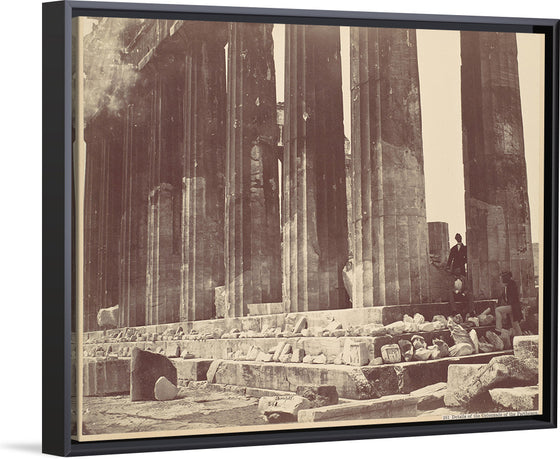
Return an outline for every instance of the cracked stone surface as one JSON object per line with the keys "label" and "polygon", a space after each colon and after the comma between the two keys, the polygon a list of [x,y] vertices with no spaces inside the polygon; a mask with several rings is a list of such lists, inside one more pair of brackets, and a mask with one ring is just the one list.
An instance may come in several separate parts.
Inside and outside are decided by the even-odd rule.
{"label": "cracked stone surface", "polygon": [[244,396],[232,393],[209,393],[203,390],[181,388],[176,399],[168,401],[141,401],[131,402],[129,396],[91,397],[84,397],[84,434],[92,435],[97,434],[140,432],[152,431],[210,429],[231,426],[258,425],[267,423],[259,414],[257,408],[258,398]]}

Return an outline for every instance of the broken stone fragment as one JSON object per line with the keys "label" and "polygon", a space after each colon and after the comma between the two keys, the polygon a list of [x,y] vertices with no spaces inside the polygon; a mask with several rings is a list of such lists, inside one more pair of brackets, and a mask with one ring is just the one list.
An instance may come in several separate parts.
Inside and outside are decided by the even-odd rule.
{"label": "broken stone fragment", "polygon": [[315,356],[310,355],[306,355],[302,360],[302,362],[307,364],[309,363],[313,363],[314,357]]}
{"label": "broken stone fragment", "polygon": [[154,400],[154,387],[155,383],[161,376],[165,376],[170,382],[176,385],[177,381],[177,369],[169,359],[163,355],[141,350],[135,346],[132,352],[132,359],[130,365],[130,391],[131,401],[144,400]]}
{"label": "broken stone fragment", "polygon": [[375,357],[370,363],[370,365],[375,365],[375,366],[379,365],[383,365],[384,363],[384,361],[382,357]]}
{"label": "broken stone fragment", "polygon": [[186,350],[184,350],[181,354],[181,358],[184,359],[191,359],[195,358],[195,355],[191,353]]}
{"label": "broken stone fragment", "polygon": [[249,350],[247,354],[247,360],[252,361],[256,360],[260,352],[260,350],[256,347],[252,346]]}
{"label": "broken stone fragment", "polygon": [[435,348],[433,352],[432,353],[432,358],[435,359],[444,358],[449,356],[449,348],[448,344],[444,341],[440,339],[434,338],[432,341],[432,343]]}
{"label": "broken stone fragment", "polygon": [[413,360],[418,361],[425,361],[431,358],[433,351],[430,349],[422,347],[415,350],[414,357],[413,355]]}
{"label": "broken stone fragment", "polygon": [[399,335],[404,333],[405,327],[405,323],[402,321],[397,321],[385,326],[386,330],[387,333],[391,335]]}
{"label": "broken stone fragment", "polygon": [[176,358],[181,356],[181,350],[179,346],[179,345],[168,346],[167,349],[166,356],[169,358]]}
{"label": "broken stone fragment", "polygon": [[401,361],[401,352],[398,344],[388,344],[381,347],[381,352],[384,363],[397,363]]}
{"label": "broken stone fragment", "polygon": [[259,351],[255,360],[259,362],[263,362],[265,357],[266,357],[271,354],[269,354],[259,350]]}
{"label": "broken stone fragment", "polygon": [[493,332],[490,330],[488,330],[485,335],[488,341],[493,347],[495,351],[502,351],[504,348],[504,344],[501,338]]}
{"label": "broken stone fragment", "polygon": [[399,340],[398,343],[399,347],[401,351],[401,354],[405,361],[411,361],[413,357],[414,353],[414,347],[413,347],[411,342],[407,340]]}
{"label": "broken stone fragment", "polygon": [[474,352],[474,349],[472,345],[465,343],[459,343],[449,348],[449,352],[451,357],[454,357],[470,355]]}
{"label": "broken stone fragment", "polygon": [[341,323],[335,320],[333,320],[327,325],[326,329],[329,333],[333,331],[338,329],[342,329],[343,327]]}
{"label": "broken stone fragment", "polygon": [[419,331],[419,324],[415,323],[417,322],[410,321],[408,322],[404,322],[404,333],[414,333]]}
{"label": "broken stone fragment", "polygon": [[334,359],[333,363],[336,365],[340,365],[344,364],[343,359],[343,353],[339,353],[335,359]]}
{"label": "broken stone fragment", "polygon": [[[432,332],[436,329],[436,325],[432,322],[426,322],[419,324],[419,331],[422,332]],[[435,323],[439,326],[441,324],[438,322]]]}
{"label": "broken stone fragment", "polygon": [[489,326],[493,324],[495,320],[493,315],[489,313],[491,309],[488,309],[482,313],[478,316],[480,326]]}
{"label": "broken stone fragment", "polygon": [[474,353],[479,353],[479,342],[477,333],[475,329],[473,329],[469,332],[469,336],[474,346]]}
{"label": "broken stone fragment", "polygon": [[179,389],[173,384],[164,376],[161,376],[156,382],[154,388],[154,396],[156,400],[161,401],[173,400],[177,396]]}
{"label": "broken stone fragment", "polygon": [[435,384],[423,387],[410,393],[410,396],[418,399],[417,408],[421,410],[433,410],[444,406],[444,397],[447,391],[447,384],[444,382],[440,382]]}
{"label": "broken stone fragment", "polygon": [[343,362],[348,365],[359,366],[366,366],[369,362],[369,356],[367,344],[363,342],[356,342],[349,339],[345,341],[344,346],[342,358]]}
{"label": "broken stone fragment", "polygon": [[311,330],[306,328],[307,329],[303,329],[302,332],[301,331],[303,337],[307,337],[312,336],[312,332]]}
{"label": "broken stone fragment", "polygon": [[276,362],[279,361],[280,355],[281,355],[283,350],[286,345],[286,342],[284,341],[280,341],[275,348],[274,351],[272,360]]}
{"label": "broken stone fragment", "polygon": [[297,386],[296,391],[296,395],[303,397],[310,401],[312,409],[317,407],[335,405],[338,403],[339,398],[336,386],[328,385],[307,385],[303,386]]}
{"label": "broken stone fragment", "polygon": [[367,333],[367,336],[370,336],[374,337],[378,336],[382,336],[388,333],[386,327],[380,324],[372,323],[362,326],[363,330]]}
{"label": "broken stone fragment", "polygon": [[226,295],[225,286],[219,286],[214,288],[214,300],[216,315],[217,318],[223,318],[227,316],[227,310]]}
{"label": "broken stone fragment", "polygon": [[294,363],[302,363],[305,356],[305,351],[302,349],[296,349],[298,348],[294,349],[291,358],[291,362]]}
{"label": "broken stone fragment", "polygon": [[539,390],[538,386],[528,386],[526,387],[502,388],[490,389],[489,392],[490,397],[494,403],[496,405],[501,409],[509,411],[528,411],[537,410],[539,404],[538,402]]}
{"label": "broken stone fragment", "polygon": [[510,349],[512,348],[511,339],[512,334],[509,330],[503,329],[502,329],[500,333],[500,338],[502,341],[504,345],[504,349]]}
{"label": "broken stone fragment", "polygon": [[432,319],[432,322],[438,322],[442,325],[441,329],[446,328],[447,328],[447,319],[442,315],[434,315]]}
{"label": "broken stone fragment", "polygon": [[473,326],[475,327],[479,327],[480,325],[480,321],[478,317],[470,317],[467,319],[467,323],[469,323]]}
{"label": "broken stone fragment", "polygon": [[425,340],[422,336],[418,335],[414,335],[411,339],[411,342],[415,350],[423,349],[427,348],[427,344]]}
{"label": "broken stone fragment", "polygon": [[514,355],[519,358],[538,358],[539,354],[539,337],[536,335],[530,335],[526,336],[517,336],[513,338],[513,343]]}
{"label": "broken stone fragment", "polygon": [[416,313],[413,318],[414,322],[418,324],[419,325],[424,323],[425,321],[425,319],[423,315],[419,313]]}
{"label": "broken stone fragment", "polygon": [[447,327],[446,323],[442,323],[441,321],[434,321],[430,323],[433,325],[434,331],[443,330],[447,328]]}
{"label": "broken stone fragment", "polygon": [[307,319],[304,317],[300,317],[295,324],[293,328],[293,333],[300,333],[305,329],[307,328]]}
{"label": "broken stone fragment", "polygon": [[258,406],[258,410],[260,414],[266,417],[269,422],[296,422],[298,412],[303,409],[307,409],[311,408],[311,402],[305,398],[297,395],[292,396],[264,397],[259,398]]}
{"label": "broken stone fragment", "polygon": [[318,354],[320,355],[314,357],[312,363],[315,364],[325,364],[327,363],[327,359],[326,355],[322,354]]}
{"label": "broken stone fragment", "polygon": [[494,347],[492,344],[488,342],[484,336],[481,336],[477,339],[479,340],[478,344],[480,353],[485,353],[492,352],[494,351]]}
{"label": "broken stone fragment", "polygon": [[109,308],[103,308],[98,311],[97,318],[97,322],[100,328],[104,328],[117,327],[118,323],[119,305],[114,306]]}
{"label": "broken stone fragment", "polygon": [[461,382],[454,394],[459,403],[463,406],[468,406],[477,401],[491,389],[501,387],[531,386],[537,384],[538,380],[538,363],[537,359],[519,359],[514,356],[509,355],[505,356],[494,357],[488,364],[484,365],[468,378]]}
{"label": "broken stone fragment", "polygon": [[287,363],[291,361],[292,356],[291,352],[290,354],[285,354],[280,356],[279,358],[279,362],[283,363]]}
{"label": "broken stone fragment", "polygon": [[291,354],[292,352],[292,345],[289,343],[285,343],[280,353],[280,357],[284,355]]}
{"label": "broken stone fragment", "polygon": [[331,337],[335,337],[337,338],[342,337],[346,335],[346,330],[342,329],[338,329],[331,332],[330,331],[330,335]]}
{"label": "broken stone fragment", "polygon": [[455,345],[462,344],[468,344],[474,351],[474,345],[470,337],[468,332],[460,325],[456,323],[452,320],[449,319],[448,326],[451,332],[451,336],[453,340]]}

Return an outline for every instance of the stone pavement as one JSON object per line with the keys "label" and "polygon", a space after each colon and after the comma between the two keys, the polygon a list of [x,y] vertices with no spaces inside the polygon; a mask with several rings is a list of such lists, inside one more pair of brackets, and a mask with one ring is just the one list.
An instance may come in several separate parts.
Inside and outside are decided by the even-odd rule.
{"label": "stone pavement", "polygon": [[[259,396],[246,396],[238,392],[225,390],[217,392],[210,390],[204,385],[199,388],[189,388],[181,387],[177,399],[169,401],[145,401],[131,402],[129,396],[84,397],[84,434],[90,435],[175,430],[193,430],[255,425],[270,425],[258,412]],[[416,417],[433,416],[458,415],[466,412],[458,407],[439,407],[425,411],[420,409],[416,413]],[[372,410],[369,416],[365,413],[358,417],[349,415],[348,419],[370,419],[384,418],[377,411]],[[410,414],[402,414],[409,418]],[[333,422],[330,418],[325,422]],[[346,399],[345,404],[351,402]]]}
{"label": "stone pavement", "polygon": [[130,402],[130,396],[84,397],[84,433],[88,435],[118,433],[195,429],[211,429],[223,427],[266,424],[265,420],[259,416],[257,409],[258,398],[248,397],[230,392],[213,393],[203,390],[180,388],[179,394],[175,400],[167,401],[152,401]]}

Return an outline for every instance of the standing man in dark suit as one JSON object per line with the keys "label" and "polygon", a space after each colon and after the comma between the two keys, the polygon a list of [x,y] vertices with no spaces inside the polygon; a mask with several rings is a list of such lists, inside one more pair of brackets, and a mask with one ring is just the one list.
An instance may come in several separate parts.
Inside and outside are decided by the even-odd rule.
{"label": "standing man in dark suit", "polygon": [[454,275],[466,276],[467,251],[467,247],[462,243],[462,237],[458,232],[455,237],[457,244],[451,248],[447,264],[447,269],[451,271]]}

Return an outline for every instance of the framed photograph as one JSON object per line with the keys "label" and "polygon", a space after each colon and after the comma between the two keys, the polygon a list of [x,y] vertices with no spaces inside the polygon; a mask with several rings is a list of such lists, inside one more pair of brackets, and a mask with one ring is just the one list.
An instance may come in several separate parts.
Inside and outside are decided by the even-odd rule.
{"label": "framed photograph", "polygon": [[444,16],[65,1],[43,4],[43,235],[43,452],[64,456],[557,427],[557,369],[558,20]]}

